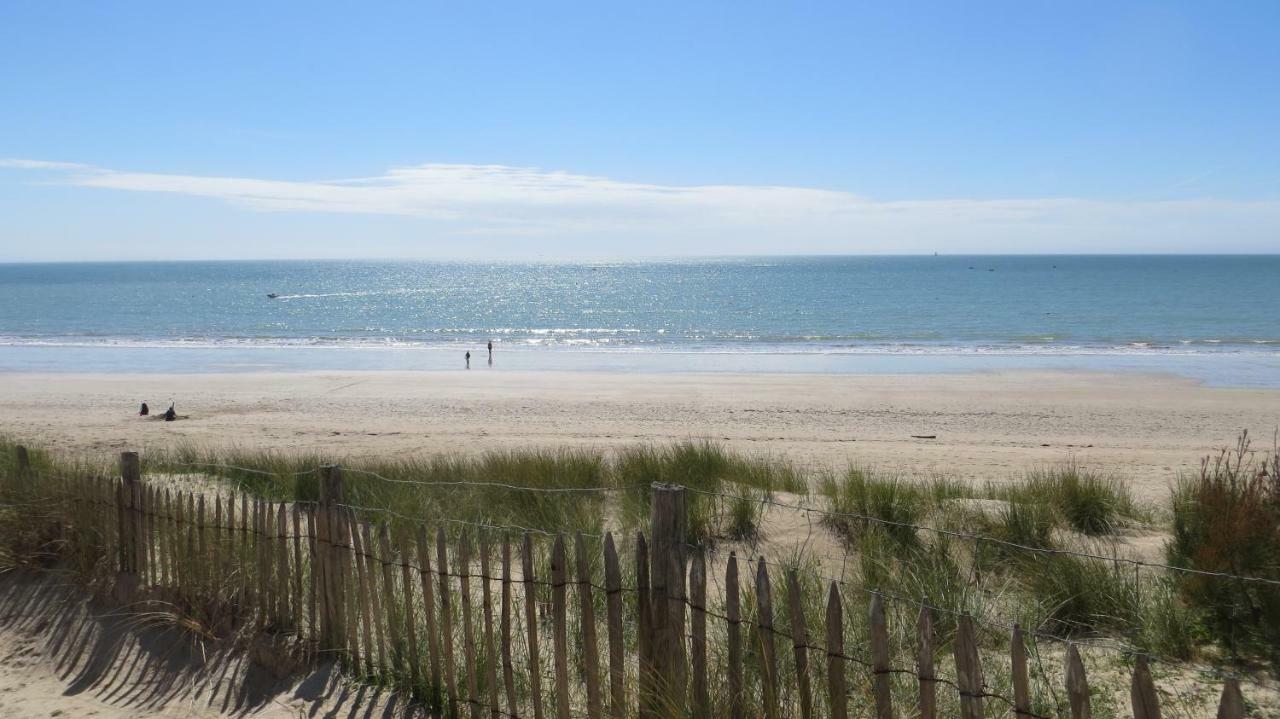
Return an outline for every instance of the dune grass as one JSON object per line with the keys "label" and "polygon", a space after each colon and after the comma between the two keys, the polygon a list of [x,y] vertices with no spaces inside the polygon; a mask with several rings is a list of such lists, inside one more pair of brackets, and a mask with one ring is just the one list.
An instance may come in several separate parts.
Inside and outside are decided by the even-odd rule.
{"label": "dune grass", "polygon": [[800,472],[788,462],[731,452],[712,442],[688,441],[667,445],[643,445],[625,448],[612,455],[593,449],[535,449],[486,452],[478,455],[438,455],[389,459],[341,459],[313,453],[297,455],[255,450],[219,449],[190,445],[147,455],[144,467],[146,474],[214,475],[256,495],[277,499],[315,500],[319,496],[317,466],[341,464],[346,504],[412,516],[551,531],[599,533],[607,529],[633,530],[647,525],[652,483],[671,483],[687,487],[691,541],[699,542],[721,537],[739,539],[755,536],[761,516],[761,500],[775,492],[806,493],[806,483]]}
{"label": "dune grass", "polygon": [[[712,442],[691,441],[673,444],[632,446],[612,452],[584,449],[523,450],[465,455],[354,459],[189,445],[144,454],[144,475],[194,486],[232,486],[272,500],[314,500],[318,495],[316,468],[341,459],[347,504],[420,518],[582,533],[647,530],[651,483],[671,483],[687,486],[691,543],[759,539],[766,499],[788,492],[784,501],[830,509],[826,524],[851,550],[853,581],[903,597],[923,599],[948,611],[934,617],[944,644],[954,630],[954,612],[965,612],[1060,637],[1111,637],[1176,658],[1193,659],[1211,639],[1238,656],[1276,659],[1274,647],[1280,645],[1280,594],[1272,587],[1133,571],[1102,561],[1030,552],[1003,543],[1045,550],[1085,548],[1109,556],[1121,530],[1137,527],[1157,528],[1157,513],[1136,503],[1118,478],[1073,464],[1035,470],[1010,484],[974,486],[936,477],[921,481],[863,466],[809,476],[788,461],[733,452]],[[1211,571],[1280,578],[1280,493],[1274,456],[1259,460],[1245,444],[1180,482],[1172,495],[1172,537],[1167,550],[1169,563]],[[58,556],[57,522],[41,520],[43,509],[10,480],[0,511],[0,565],[47,564]],[[823,608],[818,566],[811,556],[771,558],[799,570],[804,588],[805,612],[818,625]],[[36,448],[29,455],[37,472],[110,474],[111,462],[58,457]],[[12,441],[0,437],[0,476],[11,480],[16,470]],[[997,540],[978,543],[914,528],[929,526]],[[593,544],[592,572],[600,574],[599,549]],[[865,611],[850,593],[850,615]],[[807,497],[808,481],[814,481],[819,498]],[[587,489],[582,492],[511,490]],[[540,576],[550,568],[539,558]],[[375,512],[365,519],[387,521]]]}
{"label": "dune grass", "polygon": [[1139,523],[1149,519],[1149,513],[1141,511],[1125,485],[1116,476],[1102,473],[1074,462],[1033,470],[1020,482],[997,489],[989,489],[988,494],[993,498],[1028,504],[1040,504],[1052,507],[1070,529],[1088,536],[1100,536],[1114,533],[1124,522]]}
{"label": "dune grass", "polygon": [[[1223,630],[1229,617],[1265,605],[1265,589],[1252,585],[1245,594],[1220,583],[1186,582],[1179,578],[1133,572],[1131,565],[1051,553],[1061,548],[1113,557],[1121,529],[1153,526],[1157,512],[1137,504],[1119,479],[1070,462],[1060,466],[1031,470],[1018,482],[976,487],[935,479],[918,483],[867,467],[855,467],[841,475],[827,474],[818,485],[835,514],[825,521],[858,557],[864,584],[908,597],[921,597],[949,611],[1017,618],[1025,626],[1058,638],[1108,636],[1184,659],[1193,657],[1204,637],[1214,634],[1200,618],[1202,604],[1214,606]],[[1258,571],[1280,554],[1258,536],[1279,525],[1265,523],[1243,485],[1218,476],[1216,489],[1206,489],[1212,478],[1184,482],[1175,494],[1175,546],[1169,550],[1187,564]],[[1217,522],[1227,521],[1219,505],[1234,507],[1237,520],[1247,510],[1255,513],[1245,520],[1252,529],[1219,534],[1215,541],[1229,544],[1247,534],[1254,545],[1228,565],[1207,558],[1209,540],[1207,512],[1216,512]],[[943,634],[954,631],[954,620],[934,618]],[[971,542],[945,533],[979,536],[992,541]],[[1213,585],[1223,596],[1208,596],[1202,585]],[[943,532],[928,532],[915,526],[936,527]]]}
{"label": "dune grass", "polygon": [[819,490],[827,499],[834,514],[828,518],[827,523],[852,542],[873,528],[903,546],[915,546],[920,539],[914,525],[922,524],[930,512],[949,499],[969,495],[969,490],[962,485],[937,479],[924,484],[919,484],[863,466],[853,466],[842,475],[829,474],[820,481]]}

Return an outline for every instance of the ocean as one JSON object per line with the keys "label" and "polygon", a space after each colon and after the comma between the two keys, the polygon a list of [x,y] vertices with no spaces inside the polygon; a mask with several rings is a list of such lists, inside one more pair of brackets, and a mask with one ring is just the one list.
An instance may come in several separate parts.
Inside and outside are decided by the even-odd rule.
{"label": "ocean", "polygon": [[663,261],[487,263],[474,262],[314,261],[0,264],[0,370],[103,371],[348,368],[411,369],[453,368],[464,350],[483,358],[485,343],[494,342],[500,367],[802,371],[941,371],[1019,367],[1169,371],[1220,384],[1273,385],[1280,383],[1280,255],[1263,256],[976,256],[717,258]]}

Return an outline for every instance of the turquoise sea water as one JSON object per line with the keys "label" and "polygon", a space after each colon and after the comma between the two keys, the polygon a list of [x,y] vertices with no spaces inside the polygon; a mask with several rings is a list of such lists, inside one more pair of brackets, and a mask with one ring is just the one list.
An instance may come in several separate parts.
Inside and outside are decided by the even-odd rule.
{"label": "turquoise sea water", "polygon": [[920,369],[1032,367],[1132,368],[1174,371],[1224,383],[1269,384],[1280,382],[1280,256],[943,256],[750,258],[594,263],[471,263],[351,261],[207,262],[0,265],[0,369],[113,370],[149,362],[165,369],[288,368],[431,368],[455,365],[455,355],[494,342],[505,367],[842,371],[880,371],[910,365]]}

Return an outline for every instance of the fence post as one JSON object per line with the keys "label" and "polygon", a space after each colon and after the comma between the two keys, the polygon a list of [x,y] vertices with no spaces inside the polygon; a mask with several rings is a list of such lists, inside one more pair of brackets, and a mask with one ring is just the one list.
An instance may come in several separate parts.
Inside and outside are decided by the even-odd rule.
{"label": "fence post", "polygon": [[131,587],[136,585],[139,569],[139,550],[141,539],[138,494],[140,479],[140,464],[139,455],[135,452],[126,451],[120,454],[120,467],[122,482],[122,510],[120,514],[121,570],[133,583]]}
{"label": "fence post", "polygon": [[342,574],[339,570],[335,539],[348,536],[346,532],[340,531],[343,521],[342,514],[335,505],[343,502],[343,483],[341,469],[334,465],[320,467],[319,504],[317,511],[316,536],[319,555],[312,564],[319,575],[319,602],[321,610],[321,651],[340,651],[344,646],[346,634]]}
{"label": "fence post", "polygon": [[1068,648],[1065,681],[1071,712],[1073,719],[1091,719],[1092,715],[1090,693],[1084,666],[1076,644],[1070,644]]}
{"label": "fence post", "polygon": [[661,698],[661,704],[672,712],[683,714],[686,709],[687,657],[685,643],[687,505],[685,488],[675,485],[655,483],[652,488],[650,589],[652,598],[652,654],[655,672],[655,688]]}
{"label": "fence post", "polygon": [[17,469],[17,477],[20,483],[25,485],[31,480],[31,470],[28,449],[22,445],[15,445],[15,453]]}

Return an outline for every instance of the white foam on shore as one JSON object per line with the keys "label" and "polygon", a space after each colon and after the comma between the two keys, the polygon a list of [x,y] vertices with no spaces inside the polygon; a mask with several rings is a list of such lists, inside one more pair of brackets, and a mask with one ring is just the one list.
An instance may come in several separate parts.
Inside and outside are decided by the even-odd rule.
{"label": "white foam on shore", "polygon": [[[1182,339],[1176,345],[1147,341],[1115,343],[1058,343],[1046,338],[1038,342],[993,342],[951,343],[885,342],[835,343],[814,339],[806,341],[638,340],[632,336],[640,329],[551,328],[519,330],[532,336],[503,339],[501,332],[492,332],[495,342],[507,350],[566,350],[581,352],[740,354],[861,355],[1009,355],[1078,356],[1139,355],[1213,356],[1226,354],[1274,357],[1280,354],[1280,340],[1264,339]],[[0,336],[0,347],[125,348],[158,349],[344,349],[363,350],[398,349],[451,350],[484,344],[487,330],[462,330],[472,335],[448,340],[392,337],[192,337],[163,338],[103,337],[38,337]]]}

